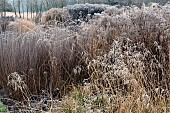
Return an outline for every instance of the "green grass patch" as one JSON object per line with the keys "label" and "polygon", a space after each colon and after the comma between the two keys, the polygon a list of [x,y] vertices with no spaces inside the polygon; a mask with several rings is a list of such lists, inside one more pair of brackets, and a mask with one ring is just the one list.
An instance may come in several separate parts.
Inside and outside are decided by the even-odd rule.
{"label": "green grass patch", "polygon": [[9,113],[9,111],[7,107],[8,106],[5,106],[0,100],[0,113]]}

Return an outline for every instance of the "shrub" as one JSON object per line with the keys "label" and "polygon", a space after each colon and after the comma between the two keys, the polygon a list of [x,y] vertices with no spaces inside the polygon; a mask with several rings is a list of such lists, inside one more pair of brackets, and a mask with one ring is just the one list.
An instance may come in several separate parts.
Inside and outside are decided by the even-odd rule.
{"label": "shrub", "polygon": [[81,19],[87,21],[88,18],[87,17],[89,13],[91,17],[96,13],[100,13],[104,11],[106,8],[107,7],[109,6],[106,5],[92,4],[85,3],[87,4],[78,4],[67,6],[66,9],[68,10],[69,14],[71,17],[71,19],[76,20]]}
{"label": "shrub", "polygon": [[[123,13],[120,14],[113,17],[105,16],[100,14],[101,18],[99,19],[99,23],[97,27],[97,28],[102,29],[105,31],[100,33],[102,34],[106,33],[107,34],[106,38],[111,40],[120,40],[124,42],[125,50],[131,49],[126,47],[127,44],[132,46],[136,45],[136,49],[145,55],[147,50],[151,54],[148,56],[144,56],[146,60],[144,60],[146,64],[144,64],[145,68],[143,72],[146,73],[143,75],[147,76],[147,80],[145,81],[150,81],[149,83],[147,82],[146,84],[150,84],[149,86],[147,85],[146,87],[159,87],[158,82],[162,87],[166,87],[162,85],[164,81],[164,80],[168,80],[168,73],[167,73],[169,68],[168,65],[169,60],[168,59],[168,39],[169,35],[166,31],[170,31],[168,30],[166,25],[169,20],[166,18],[169,14],[165,13],[164,14],[162,9],[162,11],[163,15],[160,16],[158,12],[160,10],[151,9],[153,8],[145,9],[137,9],[134,7],[136,10],[132,9],[134,8],[125,7]],[[155,64],[154,65],[150,62],[155,62]],[[144,47],[140,47],[140,44],[144,45],[142,46]],[[154,71],[155,75],[152,74]],[[161,62],[161,66],[160,68],[160,64]],[[166,88],[168,88],[167,85]],[[154,66],[157,65],[156,67]]]}

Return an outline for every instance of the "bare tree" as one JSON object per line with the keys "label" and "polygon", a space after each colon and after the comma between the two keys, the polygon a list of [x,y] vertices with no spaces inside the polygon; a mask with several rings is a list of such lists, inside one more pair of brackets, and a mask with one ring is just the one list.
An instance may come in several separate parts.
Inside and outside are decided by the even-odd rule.
{"label": "bare tree", "polygon": [[29,7],[29,0],[27,0],[26,3],[26,9],[27,15],[27,19],[28,21],[28,17]]}
{"label": "bare tree", "polygon": [[5,11],[6,7],[6,2],[8,1],[4,0],[4,16],[6,16],[6,9]]}
{"label": "bare tree", "polygon": [[16,5],[15,6],[16,1],[14,0],[13,1],[13,9],[15,13],[16,18],[17,16]]}
{"label": "bare tree", "polygon": [[1,15],[2,16],[6,16],[6,9],[5,11],[6,8],[7,0],[2,0],[1,4],[0,2],[2,12]]}
{"label": "bare tree", "polygon": [[18,7],[19,18],[21,18],[21,0],[17,0],[17,9]]}
{"label": "bare tree", "polygon": [[25,13],[24,9],[25,11],[24,6],[24,2],[25,1],[21,0],[22,8],[23,17],[21,18],[24,18],[24,11]]}

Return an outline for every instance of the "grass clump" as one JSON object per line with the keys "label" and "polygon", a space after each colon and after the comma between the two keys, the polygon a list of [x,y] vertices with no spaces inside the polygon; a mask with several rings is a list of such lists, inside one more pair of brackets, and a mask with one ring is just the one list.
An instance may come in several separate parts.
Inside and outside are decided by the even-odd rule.
{"label": "grass clump", "polygon": [[46,24],[44,23],[49,24],[54,24],[56,21],[61,22],[65,22],[68,18],[68,14],[67,10],[60,8],[51,8],[51,9],[47,11],[44,13],[43,14],[41,18],[42,23],[43,23]]}
{"label": "grass clump", "polygon": [[36,25],[34,22],[27,20],[21,19],[17,19],[13,22],[9,23],[9,25],[7,27],[8,30],[22,33],[25,33],[29,31],[35,31],[35,29],[33,29],[37,26]]}

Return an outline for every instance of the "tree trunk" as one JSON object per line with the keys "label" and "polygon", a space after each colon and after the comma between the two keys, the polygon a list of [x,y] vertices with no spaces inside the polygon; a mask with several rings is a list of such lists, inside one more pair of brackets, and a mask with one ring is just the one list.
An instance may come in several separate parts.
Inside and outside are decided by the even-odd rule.
{"label": "tree trunk", "polygon": [[4,0],[3,3],[3,9],[4,15],[2,16],[6,16],[6,0]]}
{"label": "tree trunk", "polygon": [[23,20],[24,18],[24,3],[23,2],[25,1],[22,1],[22,6],[23,16]]}
{"label": "tree trunk", "polygon": [[20,10],[21,5],[21,1],[19,0],[18,1],[18,6],[19,18],[21,18],[21,8]]}
{"label": "tree trunk", "polygon": [[28,19],[28,11],[29,9],[28,0],[27,0],[26,9],[27,17],[27,21]]}

